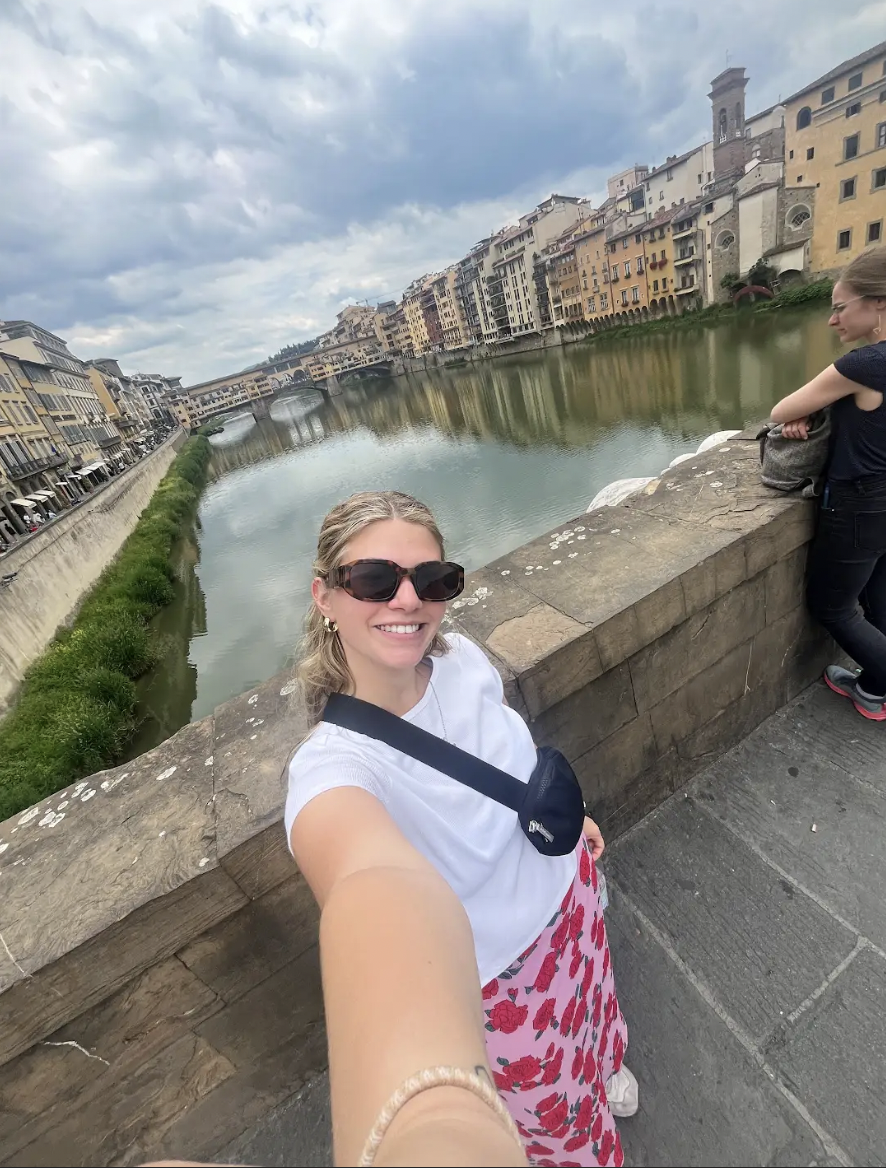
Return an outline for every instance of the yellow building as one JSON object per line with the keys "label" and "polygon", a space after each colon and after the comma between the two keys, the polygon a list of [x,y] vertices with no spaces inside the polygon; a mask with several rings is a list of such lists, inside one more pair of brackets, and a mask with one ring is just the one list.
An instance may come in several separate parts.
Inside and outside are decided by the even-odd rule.
{"label": "yellow building", "polygon": [[612,310],[618,318],[632,319],[648,307],[646,280],[646,255],[644,234],[648,235],[644,226],[632,225],[621,228],[609,237],[606,243],[606,253],[608,257]]}
{"label": "yellow building", "polygon": [[[52,434],[44,424],[25,386],[20,364],[15,357],[0,354],[0,484],[0,538],[8,544],[11,534],[24,534],[24,517],[38,508],[42,511],[59,510],[79,496],[79,491],[71,487],[63,475],[70,462],[70,452],[57,434]],[[30,508],[26,505],[29,497],[33,500]]]}
{"label": "yellow building", "polygon": [[[886,214],[886,41],[842,64],[786,100],[785,189],[816,186],[814,208],[807,208],[813,217],[810,268],[813,273],[834,274],[869,244],[883,243]],[[802,198],[792,201],[788,214],[796,218],[801,212]]]}
{"label": "yellow building", "polygon": [[383,348],[387,354],[395,355],[414,356],[412,337],[402,302],[385,318],[382,327]]}
{"label": "yellow building", "polygon": [[404,294],[402,304],[411,339],[413,354],[417,356],[428,352],[431,347],[431,341],[429,337],[424,309],[425,291],[425,283],[429,277],[423,277],[408,287]]}
{"label": "yellow building", "polygon": [[14,359],[18,384],[26,390],[26,396],[51,436],[59,437],[72,454],[72,465],[77,468],[103,461],[102,451],[119,442],[119,435],[111,423],[80,360],[70,353],[64,340],[29,321],[4,321],[0,327],[0,348],[7,360]]}
{"label": "yellow building", "polygon": [[105,457],[111,457],[119,464],[131,464],[135,457],[134,452],[128,448],[135,445],[136,427],[126,419],[112,393],[110,375],[92,365],[87,365],[87,375],[106,414],[113,424],[117,434],[116,442],[110,439],[105,441],[102,447]]}
{"label": "yellow building", "polygon": [[448,350],[460,349],[468,344],[467,328],[461,303],[456,291],[457,269],[453,265],[433,280],[431,285],[440,322],[444,348]]}
{"label": "yellow building", "polygon": [[356,369],[380,363],[387,358],[380,341],[374,336],[367,338],[363,338],[349,342],[316,350],[303,357],[304,366],[312,380],[319,381]]}
{"label": "yellow building", "polygon": [[672,228],[677,216],[683,212],[678,208],[663,211],[643,227],[643,236],[646,259],[647,298],[650,316],[673,315],[681,310],[675,296],[674,241]]}
{"label": "yellow building", "polygon": [[606,247],[605,229],[601,221],[574,241],[577,273],[580,280],[583,299],[583,315],[585,320],[593,322],[608,316],[612,310],[610,276]]}
{"label": "yellow building", "polygon": [[577,270],[575,244],[561,245],[560,251],[551,258],[548,264],[547,283],[553,321],[556,328],[583,318],[580,278]]}

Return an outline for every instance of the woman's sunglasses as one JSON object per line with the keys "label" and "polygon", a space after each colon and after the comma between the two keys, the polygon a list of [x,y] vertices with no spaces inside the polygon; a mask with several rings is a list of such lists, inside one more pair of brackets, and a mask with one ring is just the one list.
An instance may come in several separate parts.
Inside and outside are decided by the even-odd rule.
{"label": "woman's sunglasses", "polygon": [[462,592],[464,587],[464,569],[454,562],[432,561],[418,564],[413,569],[406,569],[392,561],[376,559],[362,559],[331,570],[326,578],[328,586],[341,588],[352,597],[360,601],[385,602],[394,598],[403,580],[409,578],[420,601],[451,601]]}

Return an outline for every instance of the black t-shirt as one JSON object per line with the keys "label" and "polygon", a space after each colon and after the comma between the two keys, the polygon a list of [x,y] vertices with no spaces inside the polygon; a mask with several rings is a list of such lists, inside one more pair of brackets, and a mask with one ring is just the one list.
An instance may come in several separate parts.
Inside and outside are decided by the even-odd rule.
{"label": "black t-shirt", "polygon": [[880,392],[884,396],[879,406],[870,412],[857,407],[853,394],[841,399],[831,406],[831,415],[834,431],[828,477],[835,480],[853,480],[870,476],[886,476],[886,340],[843,354],[834,364],[840,374],[853,382]]}

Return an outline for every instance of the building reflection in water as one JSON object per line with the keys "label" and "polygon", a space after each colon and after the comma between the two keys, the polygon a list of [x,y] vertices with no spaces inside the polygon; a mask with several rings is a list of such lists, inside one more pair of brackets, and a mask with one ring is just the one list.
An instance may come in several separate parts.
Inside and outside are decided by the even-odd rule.
{"label": "building reflection in water", "polygon": [[173,602],[156,616],[152,624],[158,656],[153,668],[138,681],[136,687],[141,721],[124,761],[134,758],[157,745],[190,721],[197,690],[197,667],[190,659],[191,638],[203,636],[207,633],[206,601],[197,570],[200,556],[197,533],[191,530],[174,548],[175,596]]}
{"label": "building reflection in water", "polygon": [[354,490],[391,486],[417,495],[433,505],[453,554],[472,570],[582,511],[600,488],[620,477],[658,474],[675,455],[695,449],[702,438],[717,430],[741,428],[766,416],[776,400],[820,372],[839,352],[824,312],[741,314],[724,324],[598,342],[351,386],[334,399],[305,391],[274,401],[270,417],[256,421],[248,411],[225,420],[225,431],[212,438],[211,481],[201,505],[200,562],[205,605],[196,573],[196,548],[185,559],[182,598],[160,619],[170,652],[145,688],[149,732],[161,737],[284,667],[297,643],[310,589],[310,569],[319,523],[328,508]]}
{"label": "building reflection in water", "polygon": [[835,358],[837,350],[833,336],[821,328],[809,329],[809,312],[787,321],[784,314],[751,315],[739,323],[587,344],[353,385],[335,399],[305,392],[275,401],[271,417],[257,421],[247,411],[227,421],[224,433],[213,438],[213,478],[361,428],[383,440],[430,426],[447,437],[494,441],[518,447],[556,446],[565,449],[592,448],[601,434],[630,421],[688,440],[706,427],[712,432],[767,415],[781,387],[799,386]]}

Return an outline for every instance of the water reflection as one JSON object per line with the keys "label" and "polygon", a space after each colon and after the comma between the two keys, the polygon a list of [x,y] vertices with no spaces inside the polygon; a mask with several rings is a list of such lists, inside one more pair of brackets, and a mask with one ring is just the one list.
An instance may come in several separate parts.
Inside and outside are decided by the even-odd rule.
{"label": "water reflection", "polygon": [[714,430],[740,428],[767,415],[774,401],[821,370],[839,351],[822,312],[743,316],[720,326],[586,345],[356,386],[330,401],[308,393],[275,402],[271,417],[256,422],[248,412],[226,421],[224,432],[213,438],[212,478],[201,507],[200,555],[193,586],[165,617],[178,640],[148,687],[152,722],[168,731],[284,668],[298,639],[309,593],[310,567],[319,521],[332,505],[354,490],[397,487],[431,503],[448,538],[447,552],[472,569],[584,510],[596,491],[617,478],[655,474]]}
{"label": "water reflection", "polygon": [[197,571],[200,556],[196,530],[181,539],[174,550],[175,598],[172,604],[160,612],[153,623],[158,649],[158,659],[153,669],[137,682],[137,697],[142,720],[124,761],[136,757],[161,742],[190,721],[192,708],[197,695],[197,667],[189,658],[189,647],[193,638],[206,635],[207,629],[206,602]]}

